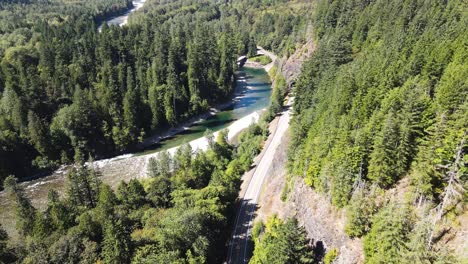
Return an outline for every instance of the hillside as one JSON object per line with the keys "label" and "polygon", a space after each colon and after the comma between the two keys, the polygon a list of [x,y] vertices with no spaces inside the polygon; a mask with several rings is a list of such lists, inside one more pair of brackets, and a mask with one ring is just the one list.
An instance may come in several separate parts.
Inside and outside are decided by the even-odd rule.
{"label": "hillside", "polygon": [[[295,97],[294,110],[287,164],[289,180],[282,194],[283,200],[292,199],[299,208],[296,213],[318,210],[327,203],[314,201],[324,199],[339,213],[334,218],[332,212],[323,213],[323,217],[343,221],[333,233],[362,239],[364,263],[418,263],[425,262],[456,263],[466,259],[466,210],[468,113],[467,18],[467,5],[462,1],[435,2],[431,1],[318,1],[313,24],[317,49],[305,64],[293,90]],[[306,226],[324,225],[319,219],[303,218]],[[296,185],[304,184],[313,189],[311,195]],[[328,250],[345,244],[334,241]],[[306,199],[307,195],[315,196],[314,200]],[[322,233],[329,242],[334,240]],[[321,234],[312,229],[312,234]]]}

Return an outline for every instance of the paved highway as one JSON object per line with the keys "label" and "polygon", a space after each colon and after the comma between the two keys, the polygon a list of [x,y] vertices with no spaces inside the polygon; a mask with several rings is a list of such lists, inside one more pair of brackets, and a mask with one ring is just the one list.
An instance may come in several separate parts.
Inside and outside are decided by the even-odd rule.
{"label": "paved highway", "polygon": [[240,204],[235,223],[233,234],[230,241],[227,260],[227,263],[237,264],[238,263],[248,263],[252,253],[253,245],[250,240],[251,229],[257,206],[258,199],[261,191],[263,183],[268,176],[268,170],[271,166],[277,149],[280,144],[283,137],[289,126],[290,114],[290,106],[293,100],[289,100],[286,110],[282,112],[275,130],[272,135],[272,139],[268,145],[262,158],[258,164],[249,183],[245,193],[240,199]]}

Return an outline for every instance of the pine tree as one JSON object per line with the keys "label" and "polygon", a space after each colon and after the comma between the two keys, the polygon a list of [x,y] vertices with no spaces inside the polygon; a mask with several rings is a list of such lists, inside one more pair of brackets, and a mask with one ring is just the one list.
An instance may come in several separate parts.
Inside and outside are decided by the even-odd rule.
{"label": "pine tree", "polygon": [[135,142],[138,135],[138,131],[139,127],[138,116],[142,113],[138,111],[137,105],[141,105],[140,98],[139,94],[137,89],[131,87],[125,94],[123,102],[123,113],[124,127],[129,130],[130,136],[129,142]]}
{"label": "pine tree", "polygon": [[164,105],[165,107],[164,100],[164,91],[166,90],[166,86],[165,85],[159,86],[159,87],[154,84],[150,86],[148,93],[148,101],[151,111],[152,116],[151,121],[151,128],[154,130],[158,129],[160,125],[164,124],[165,117],[165,113],[162,112]]}
{"label": "pine tree", "polygon": [[232,45],[229,39],[226,34],[223,34],[219,40],[218,44],[218,48],[220,52],[221,57],[220,58],[219,75],[217,83],[219,88],[220,88],[223,96],[226,96],[232,92],[233,84],[233,65],[232,61],[234,60],[232,55],[233,53],[232,49]]}
{"label": "pine tree", "polygon": [[77,164],[77,168],[72,168],[67,177],[67,196],[72,206],[82,206],[88,208],[92,208],[96,207],[99,190],[101,183],[98,173],[92,169],[87,168],[84,164]]}
{"label": "pine tree", "polygon": [[64,202],[60,201],[58,192],[54,190],[50,190],[48,194],[48,202],[47,206],[46,215],[50,225],[56,230],[60,233],[65,233],[74,223],[73,212],[68,208]]}
{"label": "pine tree", "polygon": [[284,232],[282,235],[284,235],[290,245],[288,256],[289,254],[289,262],[294,263],[313,263],[314,261],[313,251],[309,245],[309,239],[307,238],[307,234],[305,229],[303,226],[299,226],[297,219],[293,218],[289,218],[285,223]]}
{"label": "pine tree", "polygon": [[397,166],[397,161],[396,148],[399,144],[398,139],[399,128],[397,122],[397,120],[391,112],[386,119],[383,127],[379,134],[375,136],[373,150],[370,156],[369,171],[367,177],[375,183],[382,187],[388,187],[397,181],[399,176],[399,169]]}
{"label": "pine tree", "polygon": [[370,230],[372,218],[378,209],[377,200],[377,191],[375,185],[369,188],[365,186],[358,186],[353,195],[347,208],[347,219],[345,228],[345,232],[351,237],[360,237],[366,234]]}
{"label": "pine tree", "polygon": [[168,178],[170,177],[171,169],[173,161],[171,156],[170,155],[167,151],[163,151],[157,154],[157,156],[153,158],[150,158],[148,168],[148,173],[150,177],[161,177]]}
{"label": "pine tree", "polygon": [[110,219],[114,219],[115,215],[115,207],[118,203],[118,200],[115,194],[109,185],[103,184],[100,189],[99,194],[99,199],[97,203],[96,209],[99,215],[99,219],[101,223],[105,223],[105,221]]}
{"label": "pine tree", "polygon": [[247,56],[249,57],[253,57],[257,55],[257,47],[254,37],[251,36],[249,39],[248,46],[248,51]]}
{"label": "pine tree", "polygon": [[408,235],[411,229],[408,209],[406,205],[399,205],[392,201],[377,214],[372,220],[372,226],[369,233],[364,237],[364,251],[366,263],[399,263],[400,252],[405,250],[408,239]]}
{"label": "pine tree", "polygon": [[108,220],[104,225],[104,236],[102,244],[102,249],[101,256],[105,264],[106,263],[113,264],[122,263],[126,263],[130,261],[131,253],[130,243],[131,241],[129,232],[125,228],[121,220]]}
{"label": "pine tree", "polygon": [[187,75],[190,94],[190,102],[193,113],[198,113],[201,109],[200,110],[201,104],[201,89],[203,89],[203,84],[201,78],[203,78],[202,73],[202,66],[199,61],[204,59],[200,57],[203,55],[199,51],[198,43],[195,41],[188,47],[188,59],[187,57],[188,65]]}
{"label": "pine tree", "polygon": [[45,156],[49,154],[48,132],[45,125],[43,123],[35,113],[29,110],[28,115],[28,132],[29,138],[31,143],[40,154]]}
{"label": "pine tree", "polygon": [[135,210],[139,208],[144,205],[145,201],[146,193],[143,186],[139,181],[135,179],[131,179],[128,184],[122,181],[118,188],[117,195],[122,204],[128,205],[127,206],[132,209]]}
{"label": "pine tree", "polygon": [[16,227],[19,232],[23,237],[33,235],[35,222],[36,222],[36,209],[32,205],[29,199],[25,195],[23,190],[17,183],[16,179],[12,176],[8,176],[4,181],[4,185],[5,189],[11,198],[15,203]]}
{"label": "pine tree", "polygon": [[314,263],[314,258],[312,249],[309,245],[309,241],[307,238],[305,229],[299,226],[296,219],[289,219],[285,222],[284,222],[275,216],[267,220],[265,228],[265,232],[255,239],[255,245],[254,254],[250,262],[252,263]]}
{"label": "pine tree", "polygon": [[8,242],[9,237],[8,236],[7,232],[3,229],[2,225],[0,223],[0,261],[6,263],[12,263],[16,260],[16,256],[14,255],[13,250],[9,247]]}

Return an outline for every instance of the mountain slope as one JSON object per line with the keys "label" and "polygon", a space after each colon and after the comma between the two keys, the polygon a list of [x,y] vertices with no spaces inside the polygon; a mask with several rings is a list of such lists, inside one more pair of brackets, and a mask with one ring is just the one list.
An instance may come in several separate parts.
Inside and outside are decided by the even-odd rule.
{"label": "mountain slope", "polygon": [[345,229],[350,237],[364,237],[365,262],[437,261],[450,262],[451,256],[438,243],[453,227],[466,209],[466,200],[468,117],[467,14],[466,3],[459,1],[436,2],[432,1],[349,1],[319,1],[314,17],[314,29],[317,41],[317,49],[303,68],[294,90],[296,96],[292,129],[292,141],[289,151],[289,166],[291,175],[303,177],[306,184],[329,197],[334,206],[347,208],[347,221]]}

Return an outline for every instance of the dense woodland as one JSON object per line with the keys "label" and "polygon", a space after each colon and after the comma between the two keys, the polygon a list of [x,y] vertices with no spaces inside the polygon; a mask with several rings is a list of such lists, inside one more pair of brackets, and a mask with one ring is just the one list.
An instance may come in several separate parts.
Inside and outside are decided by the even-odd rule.
{"label": "dense woodland", "polygon": [[[468,20],[466,2],[458,0],[440,1],[415,0],[395,1],[347,1],[319,1],[313,19],[318,48],[304,67],[295,87],[294,119],[292,126],[293,136],[289,165],[291,173],[305,178],[306,183],[318,191],[328,194],[334,206],[347,208],[348,216],[347,233],[353,237],[363,237],[366,263],[456,263],[455,259],[437,244],[438,240],[454,223],[449,220],[466,211],[466,200],[468,152]],[[390,198],[385,191],[391,189],[398,194]]]}
{"label": "dense woodland", "polygon": [[[279,74],[274,88],[273,105],[258,125],[253,125],[239,136],[234,146],[227,143],[227,132],[221,132],[216,140],[210,137],[210,148],[205,152],[195,152],[188,146],[182,146],[173,157],[164,152],[150,162],[147,180],[122,182],[115,191],[101,181],[99,172],[84,161],[128,149],[147,135],[160,132],[229,98],[233,88],[236,56],[242,54],[255,55],[257,43],[283,54],[291,53],[304,39],[306,24],[304,18],[297,18],[301,5],[287,6],[281,3],[238,1],[228,5],[223,2],[191,1],[148,1],[143,9],[132,16],[129,25],[121,28],[104,25],[100,33],[97,29],[99,15],[79,9],[85,16],[69,16],[59,2],[52,2],[59,8],[34,14],[35,2],[11,2],[12,13],[24,6],[25,17],[36,14],[34,26],[25,19],[13,25],[31,33],[24,41],[10,42],[2,52],[0,79],[1,102],[0,107],[0,175],[4,180],[5,191],[15,203],[16,227],[20,240],[11,241],[0,226],[0,258],[1,262],[42,263],[216,263],[222,262],[242,173],[251,167],[253,157],[259,153],[267,134],[267,123],[281,107],[286,86]],[[54,168],[57,164],[74,162],[67,177],[67,187],[64,194],[55,190],[50,190],[46,210],[35,209],[17,180],[41,169]],[[88,1],[90,5],[75,5],[75,9],[93,7],[99,2]],[[48,19],[51,12],[60,19]],[[264,21],[268,21],[268,29],[261,28]],[[12,28],[11,35],[20,34]]]}
{"label": "dense woodland", "polygon": [[122,182],[115,191],[100,181],[98,171],[83,165],[85,160],[77,161],[76,168],[69,173],[66,193],[62,199],[54,189],[49,192],[46,211],[36,210],[14,178],[10,175],[5,182],[5,187],[11,198],[16,201],[16,226],[23,239],[14,245],[7,243],[7,238],[0,228],[0,260],[8,263],[17,260],[23,263],[205,263],[219,263],[223,260],[226,241],[230,233],[229,223],[234,219],[234,202],[237,197],[243,172],[250,168],[253,159],[260,151],[267,133],[265,121],[260,125],[254,124],[240,135],[236,147],[227,143],[227,130],[219,133],[217,139],[210,137],[210,148],[204,152],[195,152],[187,145],[180,147],[173,157],[164,151],[150,161],[148,174],[150,178],[143,181],[132,179],[128,183]]}
{"label": "dense woodland", "polygon": [[97,24],[105,19],[123,12],[129,8],[132,4],[132,0],[99,0],[85,1],[63,0],[0,0],[0,52],[3,58],[4,53],[8,48],[16,46],[23,46],[31,42],[36,42],[36,39],[40,33],[36,27],[42,23],[46,23],[50,25],[59,26],[74,21],[79,18],[92,20]]}
{"label": "dense woodland", "polygon": [[[229,99],[233,89],[236,56],[242,54],[255,54],[257,42],[277,51],[289,52],[305,33],[305,23],[296,25],[297,19],[292,9],[279,4],[237,1],[233,4],[205,1],[148,1],[142,11],[131,17],[130,25],[122,28],[104,25],[101,32],[96,31],[97,22],[110,9],[120,10],[127,2],[103,1],[70,2],[51,1],[47,4],[26,1],[1,3],[5,13],[1,39],[0,101],[0,180],[11,174],[21,178],[73,161],[76,153],[83,153],[96,159],[129,150],[147,136],[161,132],[192,116],[206,111],[209,107]],[[269,27],[263,28],[263,23],[268,23]]]}
{"label": "dense woodland", "polygon": [[[187,146],[181,147],[173,158],[164,152],[151,161],[148,180],[123,183],[115,190],[100,182],[98,171],[83,165],[88,156],[97,158],[129,150],[146,136],[163,131],[229,98],[233,90],[236,57],[241,54],[254,55],[257,44],[287,57],[313,28],[317,49],[305,64],[293,90],[295,98],[288,166],[291,174],[300,176],[314,189],[327,195],[335,206],[347,209],[346,231],[349,236],[362,238],[366,263],[456,263],[461,261],[438,241],[466,208],[468,129],[468,29],[467,4],[461,0],[436,1],[424,0],[385,1],[341,0],[319,0],[314,2],[241,0],[229,2],[183,0],[179,1],[148,1],[141,10],[130,17],[130,25],[121,28],[104,26],[99,34],[97,26],[102,18],[119,12],[130,2],[96,0],[83,2],[53,1],[1,1],[0,44],[0,176],[11,199],[16,201],[17,228],[21,241],[12,244],[0,227],[0,259],[5,262],[44,263],[221,263],[242,173],[249,168],[266,135],[266,123],[253,126],[241,135],[236,145],[227,144],[225,132],[213,141],[206,152],[194,152]],[[311,245],[295,219],[282,220],[272,217],[264,224],[257,224],[252,232],[255,248],[252,263],[311,263],[319,261],[324,253]],[[51,190],[45,212],[34,208],[17,182],[22,177],[72,161],[76,164],[68,176],[68,186],[64,197]],[[280,110],[286,87],[284,78],[278,75],[267,120]],[[328,248],[323,261],[330,264],[340,252]]]}

